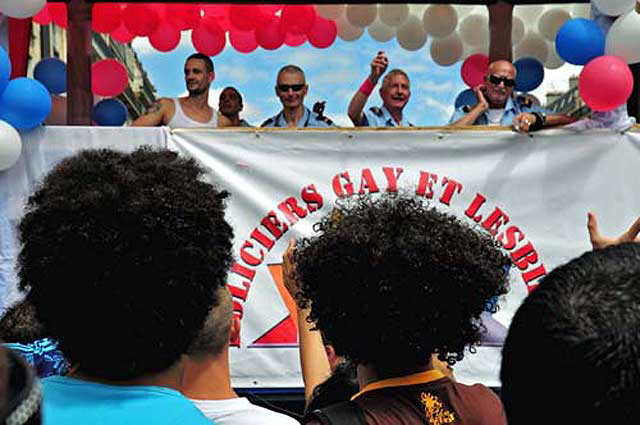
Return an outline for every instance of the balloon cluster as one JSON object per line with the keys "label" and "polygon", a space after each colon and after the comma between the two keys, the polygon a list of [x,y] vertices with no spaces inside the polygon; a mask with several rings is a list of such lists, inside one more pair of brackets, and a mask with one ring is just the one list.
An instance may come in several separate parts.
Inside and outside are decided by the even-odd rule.
{"label": "balloon cluster", "polygon": [[612,21],[617,17],[606,34],[601,25],[594,20],[582,18],[571,19],[564,23],[557,33],[556,40],[557,51],[560,57],[570,63],[584,66],[579,78],[578,88],[581,97],[587,106],[596,111],[608,111],[616,108],[626,102],[633,90],[633,75],[627,64],[640,62],[640,46],[637,41],[640,37],[640,15],[634,10],[636,0],[593,0],[593,7],[603,15],[599,19],[606,21]]}
{"label": "balloon cluster", "polygon": [[8,169],[17,161],[21,151],[21,139],[17,129],[24,130],[33,128],[41,124],[49,114],[51,107],[51,100],[48,90],[39,82],[33,79],[23,77],[11,79],[11,64],[9,56],[4,49],[0,48],[0,170]]}
{"label": "balloon cluster", "polygon": [[[181,31],[191,30],[191,40],[195,49],[204,54],[211,56],[219,54],[225,47],[228,40],[232,47],[243,53],[250,53],[259,46],[268,50],[275,50],[283,45],[298,46],[308,41],[312,46],[319,48],[327,48],[335,41],[338,31],[336,22],[318,15],[313,5],[242,4],[156,3],[99,3],[94,3],[92,25],[95,31],[107,34],[120,43],[129,43],[136,37],[147,37],[151,45],[158,51],[167,52],[177,48],[181,39]],[[66,26],[67,22],[55,17],[59,5],[66,9],[66,4],[50,3],[33,20],[39,24],[46,25],[52,22],[60,26]]]}

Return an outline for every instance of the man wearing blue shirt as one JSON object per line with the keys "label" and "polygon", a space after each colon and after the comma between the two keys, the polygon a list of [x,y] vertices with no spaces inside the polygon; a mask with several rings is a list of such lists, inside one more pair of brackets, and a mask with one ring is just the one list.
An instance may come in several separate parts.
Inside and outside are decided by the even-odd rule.
{"label": "man wearing blue shirt", "polygon": [[511,62],[504,60],[499,60],[490,64],[486,75],[484,79],[484,83],[474,88],[478,103],[472,107],[466,105],[459,108],[455,111],[450,121],[451,126],[489,125],[504,126],[512,126],[516,131],[527,132],[549,127],[567,124],[576,120],[572,117],[558,114],[554,115],[547,114],[542,108],[535,104],[526,96],[513,97],[513,93],[515,86],[516,69]]}
{"label": "man wearing blue shirt", "polygon": [[355,126],[385,127],[408,126],[414,125],[403,119],[403,110],[411,97],[409,76],[401,69],[393,69],[384,76],[382,86],[378,92],[384,104],[380,107],[370,107],[367,111],[364,108],[368,99],[380,78],[387,69],[389,61],[384,52],[380,51],[372,61],[370,74],[352,98],[348,108],[348,115]]}
{"label": "man wearing blue shirt", "polygon": [[304,104],[304,99],[308,92],[308,86],[306,82],[304,71],[299,67],[295,65],[287,65],[279,70],[275,90],[276,94],[284,107],[279,113],[263,122],[261,127],[281,127],[286,128],[321,127],[336,127],[332,120],[317,112],[309,110]]}

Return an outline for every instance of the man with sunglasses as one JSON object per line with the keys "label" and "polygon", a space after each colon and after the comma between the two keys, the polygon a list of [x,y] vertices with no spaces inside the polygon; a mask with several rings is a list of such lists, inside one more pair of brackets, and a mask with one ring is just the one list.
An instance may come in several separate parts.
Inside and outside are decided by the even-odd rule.
{"label": "man with sunglasses", "polygon": [[399,69],[393,69],[384,76],[382,86],[378,92],[384,104],[380,107],[371,107],[367,110],[363,110],[367,101],[380,78],[386,70],[389,62],[387,57],[383,51],[379,51],[370,64],[371,70],[370,74],[352,98],[348,108],[348,115],[355,126],[388,127],[405,126],[413,126],[409,122],[403,119],[403,110],[408,103],[411,94],[409,78],[405,72]]}
{"label": "man with sunglasses", "polygon": [[516,70],[512,62],[503,59],[490,63],[487,74],[484,78],[484,83],[474,88],[475,93],[478,100],[477,104],[473,106],[464,105],[456,110],[450,121],[451,126],[488,125],[512,126],[516,131],[527,132],[539,130],[543,128],[567,124],[576,120],[572,117],[558,114],[551,115],[547,113],[527,96],[514,96]]}
{"label": "man with sunglasses", "polygon": [[312,111],[304,105],[304,99],[308,91],[304,71],[299,67],[295,65],[287,65],[279,70],[275,90],[276,94],[284,107],[279,113],[263,122],[261,127],[277,127],[290,128],[317,127],[336,127],[332,120],[318,112]]}

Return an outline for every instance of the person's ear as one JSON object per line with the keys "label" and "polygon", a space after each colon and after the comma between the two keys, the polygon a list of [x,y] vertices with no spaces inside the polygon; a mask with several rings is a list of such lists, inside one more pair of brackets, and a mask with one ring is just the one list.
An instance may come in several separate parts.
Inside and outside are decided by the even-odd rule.
{"label": "person's ear", "polygon": [[209,83],[212,83],[215,79],[215,73],[213,70],[211,73],[210,71]]}
{"label": "person's ear", "polygon": [[308,92],[309,87],[306,83],[303,89],[303,96],[306,96]]}
{"label": "person's ear", "polygon": [[232,314],[232,319],[229,336],[229,340],[232,345],[235,341],[239,341],[240,336],[241,324],[240,320],[238,316],[234,314],[233,316]]}

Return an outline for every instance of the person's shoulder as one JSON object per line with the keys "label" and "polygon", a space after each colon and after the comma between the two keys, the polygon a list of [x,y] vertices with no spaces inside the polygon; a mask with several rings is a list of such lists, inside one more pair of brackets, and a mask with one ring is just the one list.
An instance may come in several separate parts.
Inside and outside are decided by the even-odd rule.
{"label": "person's shoulder", "polygon": [[462,400],[466,406],[473,409],[478,408],[489,415],[496,415],[501,416],[505,413],[500,399],[494,391],[484,385],[480,384],[467,385],[462,383],[452,382],[452,385],[456,388],[456,392]]}
{"label": "person's shoulder", "polygon": [[251,421],[246,423],[251,423],[257,425],[299,425],[298,421],[292,417],[285,414],[268,409],[257,405],[251,404],[252,408],[251,412]]}
{"label": "person's shoulder", "polygon": [[312,112],[315,123],[318,125],[329,127],[334,127],[336,126],[332,120],[328,117],[323,115],[320,115],[314,112]]}
{"label": "person's shoulder", "polygon": [[382,118],[383,116],[384,118],[384,112],[382,108],[381,107],[373,106],[368,109],[374,116]]}
{"label": "person's shoulder", "polygon": [[219,400],[192,400],[205,416],[219,425],[295,425],[300,423],[293,418],[284,414],[270,410],[260,406],[253,404],[246,398],[235,398],[237,399]]}
{"label": "person's shoulder", "polygon": [[276,122],[277,115],[275,115],[265,120],[260,126],[263,127],[271,127],[275,126]]}

